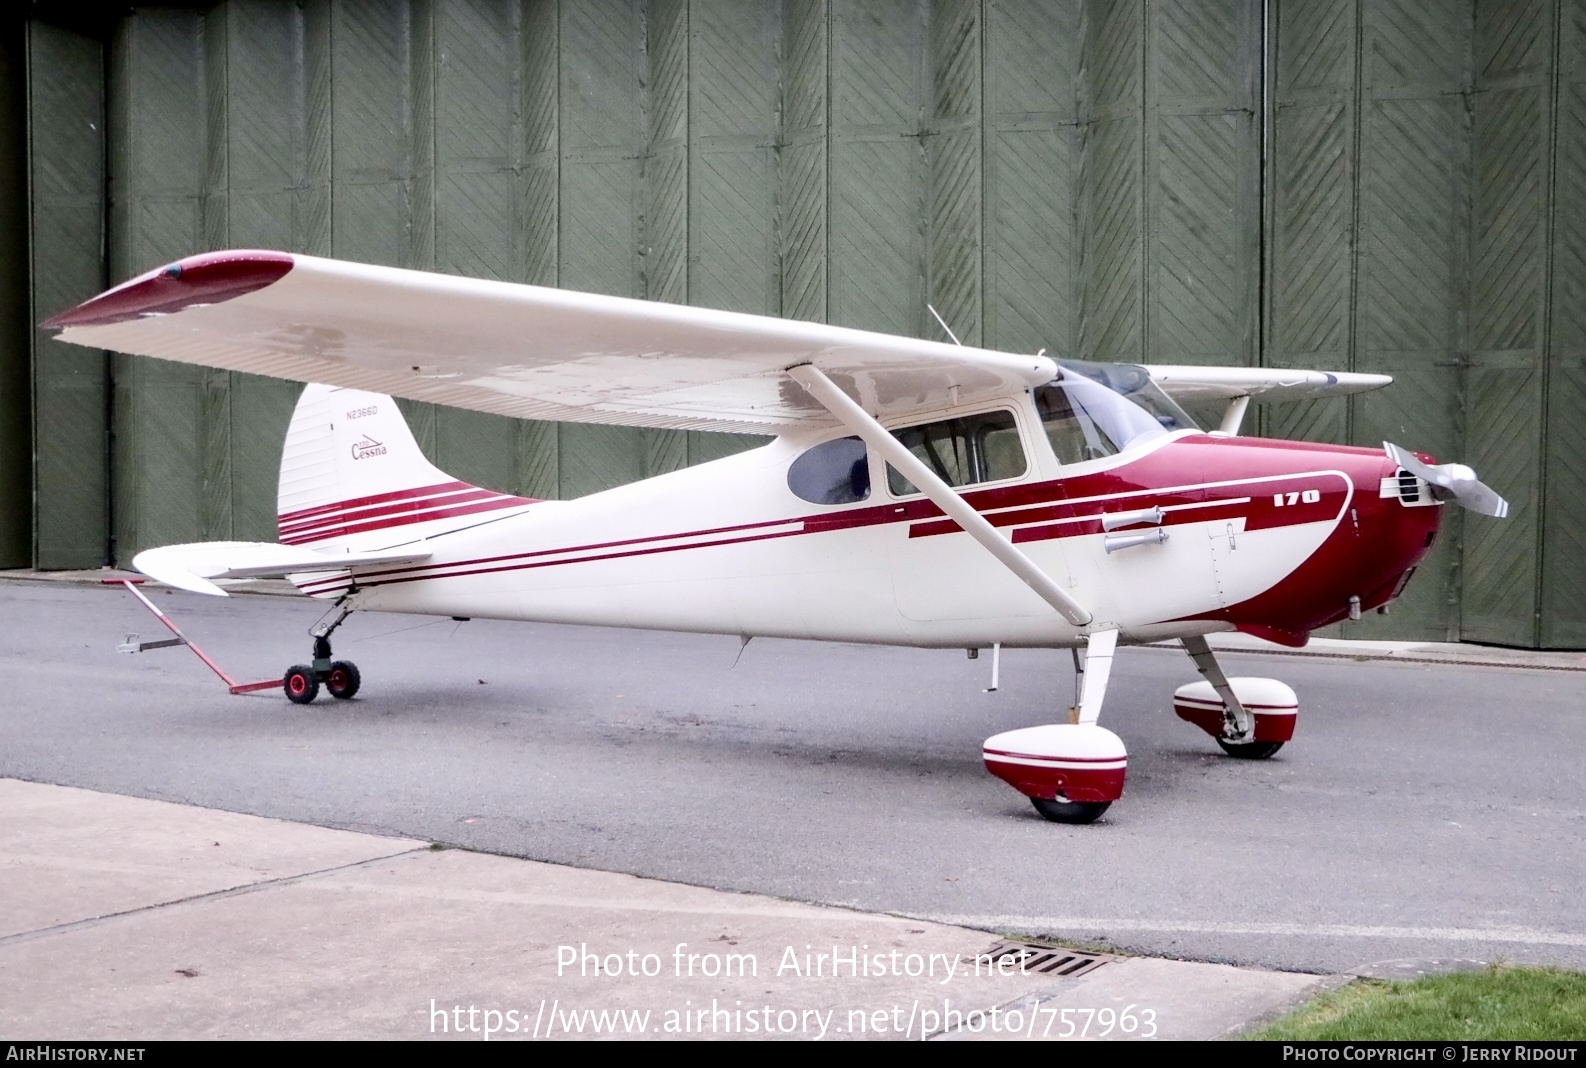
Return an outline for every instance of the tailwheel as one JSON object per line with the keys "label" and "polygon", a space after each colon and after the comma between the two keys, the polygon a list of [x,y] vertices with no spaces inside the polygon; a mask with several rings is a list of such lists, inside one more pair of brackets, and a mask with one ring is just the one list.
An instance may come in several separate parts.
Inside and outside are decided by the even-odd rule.
{"label": "tailwheel", "polygon": [[314,701],[319,693],[320,682],[312,667],[304,665],[296,665],[288,669],[283,679],[283,689],[288,699],[294,703],[306,705]]}
{"label": "tailwheel", "polygon": [[1034,807],[1043,817],[1052,822],[1083,825],[1092,823],[1108,810],[1112,802],[1074,802],[1058,799],[1045,799],[1033,796],[1031,800]]}
{"label": "tailwheel", "polygon": [[1227,755],[1238,759],[1253,760],[1267,759],[1279,751],[1283,746],[1284,742],[1260,741],[1234,743],[1217,737],[1217,743]]}
{"label": "tailwheel", "polygon": [[357,667],[350,661],[335,661],[331,665],[325,684],[327,690],[333,698],[344,700],[352,698],[359,690],[361,683],[361,677]]}

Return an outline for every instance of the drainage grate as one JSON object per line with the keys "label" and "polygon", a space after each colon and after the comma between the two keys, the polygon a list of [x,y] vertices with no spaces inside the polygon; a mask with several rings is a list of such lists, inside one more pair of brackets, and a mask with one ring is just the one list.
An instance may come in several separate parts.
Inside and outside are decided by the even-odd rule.
{"label": "drainage grate", "polygon": [[1070,977],[1086,974],[1118,958],[1110,954],[1085,952],[1068,948],[1021,940],[999,940],[977,960],[988,958],[994,963],[1011,958],[1021,960],[1021,971]]}

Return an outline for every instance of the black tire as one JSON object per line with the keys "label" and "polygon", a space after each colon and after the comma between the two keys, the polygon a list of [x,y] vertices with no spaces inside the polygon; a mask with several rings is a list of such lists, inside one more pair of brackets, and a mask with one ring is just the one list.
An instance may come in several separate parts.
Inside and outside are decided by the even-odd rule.
{"label": "black tire", "polygon": [[1279,751],[1283,746],[1284,742],[1265,742],[1231,743],[1218,738],[1217,742],[1226,754],[1236,759],[1253,760],[1267,759]]}
{"label": "black tire", "polygon": [[305,705],[312,703],[317,697],[320,686],[319,680],[312,668],[304,665],[296,665],[288,669],[283,678],[283,689],[288,699],[294,703]]}
{"label": "black tire", "polygon": [[330,672],[325,682],[326,689],[333,698],[344,700],[349,699],[356,695],[361,685],[361,677],[357,667],[350,661],[336,661],[331,664]]}
{"label": "black tire", "polygon": [[1089,824],[1099,818],[1110,806],[1111,802],[1074,802],[1032,797],[1031,801],[1036,810],[1049,821],[1070,824]]}

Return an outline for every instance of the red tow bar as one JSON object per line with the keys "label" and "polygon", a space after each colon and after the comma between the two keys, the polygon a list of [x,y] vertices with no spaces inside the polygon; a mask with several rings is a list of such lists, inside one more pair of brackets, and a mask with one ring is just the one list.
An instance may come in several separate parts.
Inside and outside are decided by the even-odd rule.
{"label": "red tow bar", "polygon": [[187,647],[212,671],[226,684],[230,693],[234,695],[280,687],[282,682],[276,679],[245,683],[237,683],[197,646],[189,640],[170,618],[137,588],[143,579],[102,579],[102,585],[122,585],[131,593],[174,634],[176,638],[150,642],[138,642],[135,635],[129,636],[129,640],[118,648],[123,652],[133,653],[181,645]]}

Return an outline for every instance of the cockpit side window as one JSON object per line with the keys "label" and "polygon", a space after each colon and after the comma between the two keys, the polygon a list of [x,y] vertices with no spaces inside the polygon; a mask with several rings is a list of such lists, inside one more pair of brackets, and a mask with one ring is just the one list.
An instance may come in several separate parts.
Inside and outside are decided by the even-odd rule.
{"label": "cockpit side window", "polygon": [[1048,439],[1059,462],[1067,465],[1102,458],[1180,429],[1194,429],[1195,423],[1152,382],[1143,368],[1130,365],[1091,364],[1079,361],[1059,361],[1062,372],[1059,380],[1034,390],[1034,397]]}
{"label": "cockpit side window", "polygon": [[799,498],[812,504],[837,505],[853,503],[868,499],[871,487],[867,451],[863,442],[857,437],[845,437],[824,442],[805,451],[789,466],[787,478],[789,489]]}
{"label": "cockpit side window", "polygon": [[[893,435],[922,462],[950,486],[969,485],[1021,477],[1028,467],[1015,416],[1010,411],[998,410],[959,418],[949,419],[893,431]],[[902,496],[920,492],[915,486],[889,465],[887,471],[889,488],[894,495]]]}
{"label": "cockpit side window", "polygon": [[1069,391],[1056,383],[1035,389],[1035,401],[1048,440],[1058,461],[1063,464],[1077,463],[1113,455],[1119,450],[1091,416],[1083,404],[1076,404]]}

